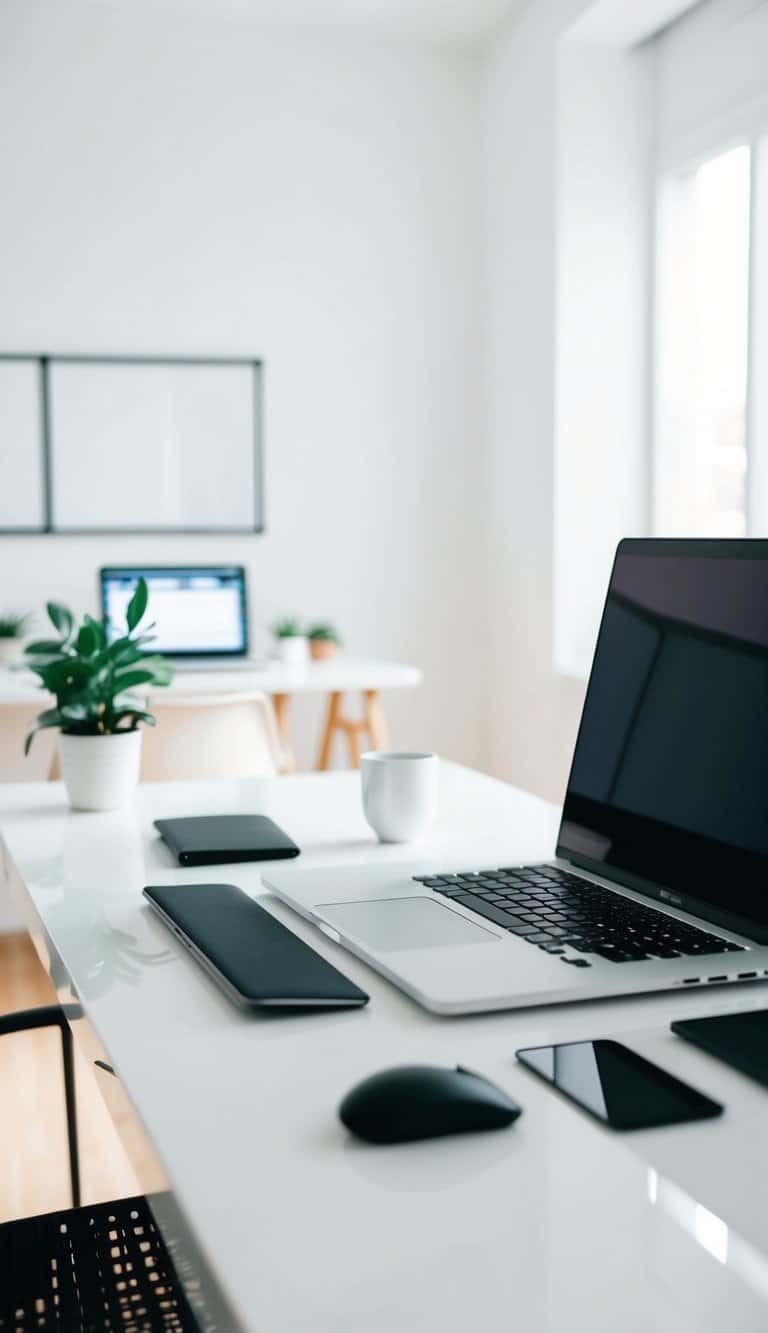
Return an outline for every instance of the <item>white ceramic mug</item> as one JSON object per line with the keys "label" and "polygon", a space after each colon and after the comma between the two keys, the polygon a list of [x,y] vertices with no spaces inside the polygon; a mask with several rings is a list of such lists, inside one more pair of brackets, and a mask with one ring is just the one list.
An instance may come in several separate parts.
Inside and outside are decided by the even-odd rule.
{"label": "white ceramic mug", "polygon": [[371,752],[362,755],[361,762],[362,796],[364,814],[367,821],[382,843],[406,842],[416,838],[428,829],[435,815],[437,804],[437,756],[433,754],[406,752]]}

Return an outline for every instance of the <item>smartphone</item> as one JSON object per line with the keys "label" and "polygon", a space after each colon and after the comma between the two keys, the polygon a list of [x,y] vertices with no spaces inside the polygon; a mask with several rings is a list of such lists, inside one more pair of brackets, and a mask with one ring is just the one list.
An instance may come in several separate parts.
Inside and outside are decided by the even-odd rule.
{"label": "smartphone", "polygon": [[605,1039],[522,1049],[516,1052],[517,1059],[571,1100],[605,1124],[616,1130],[644,1129],[710,1118],[722,1114],[723,1106],[704,1095],[617,1041]]}

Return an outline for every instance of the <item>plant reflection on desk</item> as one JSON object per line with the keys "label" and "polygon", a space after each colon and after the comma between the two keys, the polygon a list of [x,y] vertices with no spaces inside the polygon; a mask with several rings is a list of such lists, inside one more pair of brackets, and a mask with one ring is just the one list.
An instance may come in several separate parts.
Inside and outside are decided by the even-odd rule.
{"label": "plant reflection on desk", "polygon": [[[90,999],[100,998],[109,992],[115,984],[137,985],[142,975],[147,969],[165,964],[174,960],[174,954],[169,950],[149,950],[141,947],[137,936],[109,924],[105,911],[100,910],[86,926],[82,921],[78,923],[77,940],[78,970],[83,979],[79,988],[82,995]],[[50,908],[48,915],[53,938],[65,940],[72,925],[71,917],[62,899]],[[68,979],[65,970],[54,956],[52,963],[55,984],[67,983]]]}
{"label": "plant reflection on desk", "polygon": [[169,949],[156,952],[141,949],[134,934],[109,926],[105,920],[100,924],[101,955],[87,971],[88,998],[104,995],[115,982],[123,982],[135,986],[145,968],[162,965],[173,960],[174,956]]}

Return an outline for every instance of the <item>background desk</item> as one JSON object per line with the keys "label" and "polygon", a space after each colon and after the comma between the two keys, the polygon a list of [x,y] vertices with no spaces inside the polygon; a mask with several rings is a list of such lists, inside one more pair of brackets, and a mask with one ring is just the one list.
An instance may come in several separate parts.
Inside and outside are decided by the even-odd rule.
{"label": "background desk", "polygon": [[[317,693],[328,694],[327,710],[317,760],[318,769],[329,768],[335,737],[344,736],[352,764],[357,765],[364,743],[371,748],[388,748],[388,734],[380,695],[382,691],[417,687],[423,680],[420,669],[406,664],[340,657],[327,662],[309,662],[304,669],[288,668],[277,662],[256,670],[179,671],[170,687],[173,691],[200,694],[258,689],[272,696],[286,756],[285,771],[294,771],[295,763],[290,713],[291,698],[295,695]],[[31,759],[25,764],[20,746],[27,726],[26,707],[31,719],[42,707],[44,698],[31,675],[0,669],[0,780],[27,777],[35,763],[37,777],[47,773],[55,739],[45,732],[36,739]],[[344,695],[358,691],[362,697],[362,715],[358,720],[345,713]]]}
{"label": "background desk", "polygon": [[[16,897],[62,998],[74,989],[156,1146],[184,1212],[244,1327],[257,1333],[468,1333],[723,1333],[764,1333],[768,1316],[768,1093],[669,1034],[670,1018],[765,1005],[764,984],[454,1019],[436,1019],[272,899],[270,908],[372,995],[369,1008],[349,1013],[261,1017],[244,1016],[227,1001],[144,904],[139,892],[146,882],[195,882],[202,872],[176,867],[150,826],[156,816],[259,809],[284,824],[302,846],[304,864],[397,862],[414,850],[375,845],[361,815],[357,774],[333,773],[228,784],[159,784],[141,789],[135,810],[121,815],[72,815],[57,784],[22,784],[0,791],[1,892]],[[615,1034],[727,1104],[722,1120],[621,1136],[610,1134],[549,1092],[514,1062],[519,1045]],[[389,1064],[423,1062],[467,1064],[500,1083],[525,1109],[512,1130],[377,1150],[349,1140],[335,1118],[339,1098],[359,1078]],[[551,853],[557,824],[556,809],[480,774],[443,764],[439,822],[423,852],[444,867],[506,864]],[[258,865],[239,865],[206,872],[262,892]]]}

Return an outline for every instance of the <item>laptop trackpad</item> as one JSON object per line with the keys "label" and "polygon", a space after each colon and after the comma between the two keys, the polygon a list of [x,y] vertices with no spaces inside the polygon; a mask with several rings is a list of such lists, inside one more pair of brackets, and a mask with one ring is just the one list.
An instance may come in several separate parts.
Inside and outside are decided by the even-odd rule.
{"label": "laptop trackpad", "polygon": [[346,935],[354,937],[369,947],[381,951],[398,951],[438,946],[457,946],[496,942],[499,937],[463,917],[449,907],[424,897],[357,901],[317,905],[315,909],[318,915]]}

